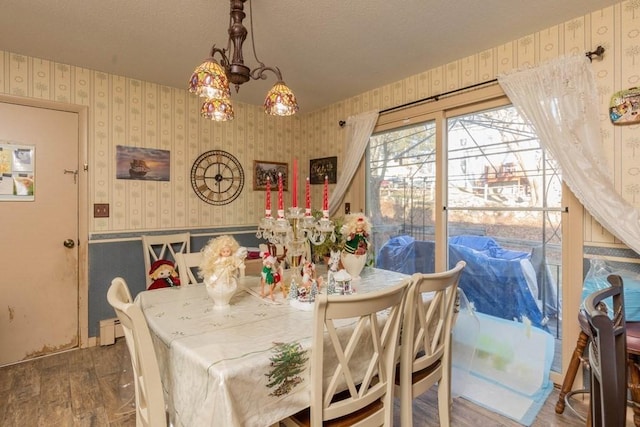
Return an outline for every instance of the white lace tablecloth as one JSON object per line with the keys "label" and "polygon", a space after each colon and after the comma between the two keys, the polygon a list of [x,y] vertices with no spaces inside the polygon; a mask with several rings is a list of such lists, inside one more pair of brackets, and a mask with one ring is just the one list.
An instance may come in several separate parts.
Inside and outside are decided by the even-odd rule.
{"label": "white lace tablecloth", "polygon": [[[309,406],[309,374],[307,367],[299,374],[288,377],[284,385],[270,387],[268,374],[274,370],[272,359],[278,356],[279,344],[298,343],[300,351],[310,351],[312,330],[313,310],[302,310],[291,306],[278,291],[275,303],[259,297],[259,277],[239,278],[239,289],[234,296],[229,309],[215,309],[203,284],[141,292],[135,302],[142,308],[152,335],[172,420],[175,426],[189,427],[222,426],[265,427]],[[408,276],[398,273],[370,268],[362,271],[362,279],[352,282],[356,292],[368,292],[399,283]]]}

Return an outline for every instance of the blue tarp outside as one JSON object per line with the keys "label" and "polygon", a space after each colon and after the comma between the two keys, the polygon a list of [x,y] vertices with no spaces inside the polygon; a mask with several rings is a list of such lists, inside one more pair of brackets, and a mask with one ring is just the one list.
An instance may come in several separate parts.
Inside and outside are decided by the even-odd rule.
{"label": "blue tarp outside", "polygon": [[[529,286],[523,261],[529,265],[530,253],[503,249],[492,238],[481,236],[458,236],[450,238],[449,251],[449,264],[451,269],[460,259],[468,263],[462,273],[459,285],[478,312],[509,320],[523,321],[523,317],[528,318],[534,326],[547,330],[543,323],[543,315]],[[376,267],[411,274],[418,272],[434,272],[435,243],[431,241],[417,241],[409,236],[398,236],[390,239],[381,249],[377,257]],[[535,281],[535,271],[533,278],[529,275],[529,281]]]}

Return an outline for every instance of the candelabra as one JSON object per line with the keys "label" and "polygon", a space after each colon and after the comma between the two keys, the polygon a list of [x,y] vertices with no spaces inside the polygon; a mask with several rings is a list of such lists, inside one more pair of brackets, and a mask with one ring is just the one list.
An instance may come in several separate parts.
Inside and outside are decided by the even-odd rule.
{"label": "candelabra", "polygon": [[274,218],[270,216],[266,216],[260,220],[256,236],[267,240],[271,243],[284,245],[290,250],[295,249],[290,246],[304,245],[307,240],[314,245],[318,245],[324,242],[328,238],[335,243],[336,238],[333,221],[329,220],[323,210],[323,218],[317,219],[310,214],[307,215],[300,207],[290,207],[288,214]]}
{"label": "candelabra", "polygon": [[311,212],[309,178],[306,179],[306,208],[297,207],[297,163],[294,159],[292,207],[285,213],[283,199],[283,187],[282,174],[278,173],[278,206],[276,219],[271,215],[270,184],[270,178],[266,179],[265,216],[260,220],[256,237],[264,239],[273,244],[283,245],[287,251],[287,258],[291,267],[299,267],[301,257],[307,253],[308,242],[314,245],[318,245],[329,239],[335,243],[336,239],[333,222],[329,219],[328,196],[328,177],[325,177],[323,196],[322,218],[316,219]]}

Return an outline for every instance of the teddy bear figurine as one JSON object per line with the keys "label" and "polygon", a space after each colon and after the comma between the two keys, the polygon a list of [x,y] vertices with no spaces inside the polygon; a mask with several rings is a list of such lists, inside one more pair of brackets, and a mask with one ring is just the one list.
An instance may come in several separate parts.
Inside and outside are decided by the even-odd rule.
{"label": "teddy bear figurine", "polygon": [[169,287],[180,286],[180,280],[175,269],[174,263],[168,260],[161,259],[155,261],[151,266],[149,272],[149,276],[152,280],[152,282],[148,289],[149,290],[164,288]]}

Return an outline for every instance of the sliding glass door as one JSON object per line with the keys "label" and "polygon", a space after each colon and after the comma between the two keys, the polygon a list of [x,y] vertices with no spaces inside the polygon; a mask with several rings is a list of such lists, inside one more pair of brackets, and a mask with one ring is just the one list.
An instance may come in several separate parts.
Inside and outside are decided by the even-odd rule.
{"label": "sliding glass door", "polygon": [[435,196],[435,140],[436,130],[433,120],[413,126],[375,135],[370,139],[369,152],[369,178],[368,205],[372,207],[370,213],[376,229],[373,237],[374,245],[379,248],[392,236],[403,234],[411,235],[417,239],[428,239],[433,237],[435,217],[433,215]]}
{"label": "sliding glass door", "polygon": [[446,206],[450,264],[464,258],[474,271],[464,289],[478,311],[506,319],[515,319],[548,330],[559,338],[559,322],[562,255],[562,180],[556,162],[541,148],[534,129],[527,125],[511,105],[497,108],[472,112],[447,118],[447,185]]}
{"label": "sliding glass door", "polygon": [[549,332],[556,338],[553,370],[561,373],[563,227],[568,211],[563,207],[561,174],[554,160],[541,148],[534,129],[527,125],[504,97],[498,102],[477,103],[431,112],[374,133],[370,141],[367,160],[368,168],[367,206],[374,227],[373,238],[377,266],[404,272],[436,272],[452,266],[461,258],[467,262],[467,276],[460,286],[478,312],[529,324]]}

